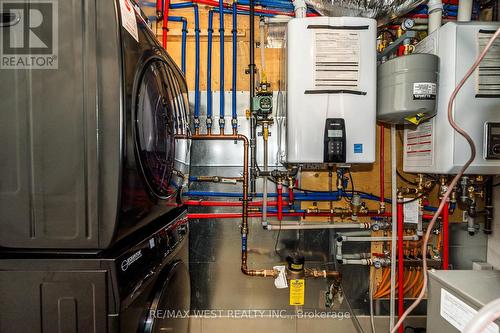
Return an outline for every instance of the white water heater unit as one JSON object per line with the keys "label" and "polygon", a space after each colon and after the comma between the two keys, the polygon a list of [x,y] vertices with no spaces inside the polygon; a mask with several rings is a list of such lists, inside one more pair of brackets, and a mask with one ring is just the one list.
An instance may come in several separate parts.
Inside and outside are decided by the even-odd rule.
{"label": "white water heater unit", "polygon": [[[430,120],[422,123],[417,127],[406,127],[404,137],[404,155],[403,168],[405,172],[421,173],[456,174],[470,157],[470,148],[465,139],[450,126],[447,117],[447,108],[451,94],[491,37],[500,25],[498,22],[481,22],[459,23],[450,22],[435,31],[418,44],[415,51],[419,53],[431,53],[439,56],[440,60],[437,100],[437,115]],[[476,147],[476,157],[465,173],[472,174],[497,174],[500,169],[500,40],[497,39],[475,72],[468,80],[457,95],[453,108],[454,119],[472,138]]]}
{"label": "white water heater unit", "polygon": [[376,21],[372,19],[353,17],[312,17],[292,19],[288,24],[287,33],[287,163],[314,164],[373,163],[375,159],[376,117]]}

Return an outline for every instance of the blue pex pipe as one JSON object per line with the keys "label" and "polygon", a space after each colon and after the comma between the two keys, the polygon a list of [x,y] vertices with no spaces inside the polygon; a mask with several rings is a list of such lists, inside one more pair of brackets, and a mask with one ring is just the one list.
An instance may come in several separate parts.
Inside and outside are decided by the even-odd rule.
{"label": "blue pex pipe", "polygon": [[[198,6],[196,3],[187,2],[183,3],[176,3],[170,4],[170,9],[179,9],[188,8],[192,7],[194,11],[195,27],[195,54],[196,52],[195,59],[195,104],[194,117],[199,119],[200,109],[200,85],[199,81],[200,61],[200,36],[199,17],[199,13]],[[198,125],[195,121],[195,126],[199,126]]]}
{"label": "blue pex pipe", "polygon": [[187,30],[187,21],[185,17],[175,16],[169,16],[168,19],[169,21],[178,22],[182,22],[182,43],[181,68],[184,74],[186,74],[186,50]]}
{"label": "blue pex pipe", "polygon": [[220,41],[219,40],[220,49],[219,55],[220,61],[220,99],[219,103],[220,107],[220,111],[219,120],[220,128],[224,128],[225,116],[225,108],[224,73],[225,75],[224,66],[225,61],[224,56],[224,14],[223,16],[224,10],[224,0],[219,0],[219,12],[221,13],[219,16],[219,27]]}
{"label": "blue pex pipe", "polygon": [[232,51],[233,53],[232,74],[232,127],[237,129],[237,97],[236,93],[237,85],[237,4],[235,0],[232,5],[232,19],[233,23],[232,32]]}
{"label": "blue pex pipe", "polygon": [[[255,15],[257,17],[273,17],[277,16],[275,14],[267,13],[262,13],[256,12]],[[249,15],[249,13],[248,11],[238,10],[237,13],[239,15]],[[224,14],[232,14],[232,10],[226,9],[223,10]],[[219,8],[214,8],[213,10],[218,13],[220,12]]]}
{"label": "blue pex pipe", "polygon": [[[214,11],[209,9],[208,22],[207,48],[207,118],[210,119],[212,118],[212,110],[213,106],[212,99],[212,90],[211,85],[212,81],[211,77],[212,65],[212,49],[213,27],[213,17]],[[207,127],[211,129],[211,122],[207,122]]]}
{"label": "blue pex pipe", "polygon": [[[337,201],[344,197],[351,197],[351,194],[343,192],[342,196],[337,195],[337,192],[327,193],[329,192],[324,192],[308,193],[303,192],[295,194],[294,201]],[[189,191],[183,194],[184,196],[193,197],[215,197],[238,198],[242,198],[244,194],[237,192],[219,192],[197,191]],[[360,194],[361,198],[366,200],[379,201],[379,197],[374,195]],[[427,211],[437,211],[437,207],[426,206],[423,208]],[[275,198],[277,197],[277,193],[268,193],[268,197]],[[256,193],[255,198],[262,198],[264,194],[260,193]],[[385,198],[387,199],[383,200],[387,203],[391,203],[393,200]],[[283,193],[282,196],[284,197],[288,197],[288,193]]]}

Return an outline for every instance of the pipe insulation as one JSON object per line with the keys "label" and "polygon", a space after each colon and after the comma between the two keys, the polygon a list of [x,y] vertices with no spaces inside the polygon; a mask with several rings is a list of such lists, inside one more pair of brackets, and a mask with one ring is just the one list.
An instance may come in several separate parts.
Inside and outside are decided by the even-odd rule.
{"label": "pipe insulation", "polygon": [[365,17],[377,19],[379,21],[379,25],[383,25],[389,22],[393,19],[403,15],[409,12],[418,6],[425,3],[425,0],[347,0],[305,0],[306,4],[313,8],[317,12],[324,16],[337,17],[343,16],[358,17]]}

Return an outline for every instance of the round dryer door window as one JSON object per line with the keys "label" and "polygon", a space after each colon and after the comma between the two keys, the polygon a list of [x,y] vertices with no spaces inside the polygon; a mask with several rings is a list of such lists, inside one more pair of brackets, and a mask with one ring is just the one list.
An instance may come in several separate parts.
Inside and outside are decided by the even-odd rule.
{"label": "round dryer door window", "polygon": [[160,61],[154,61],[149,64],[143,72],[138,91],[136,109],[136,141],[141,167],[148,185],[154,194],[161,198],[165,198],[170,194],[168,191],[173,169],[175,149],[174,128],[174,121],[169,98],[166,73],[164,64]]}

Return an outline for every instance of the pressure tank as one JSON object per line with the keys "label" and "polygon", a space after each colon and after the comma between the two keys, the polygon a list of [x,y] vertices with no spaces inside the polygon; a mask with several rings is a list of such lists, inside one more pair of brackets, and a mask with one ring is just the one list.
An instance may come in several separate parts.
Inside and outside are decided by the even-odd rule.
{"label": "pressure tank", "polygon": [[436,104],[437,86],[439,66],[439,57],[433,54],[413,54],[409,55],[393,58],[378,66],[378,81],[377,118],[379,121],[391,124],[417,124],[426,119],[430,118],[436,114]]}

